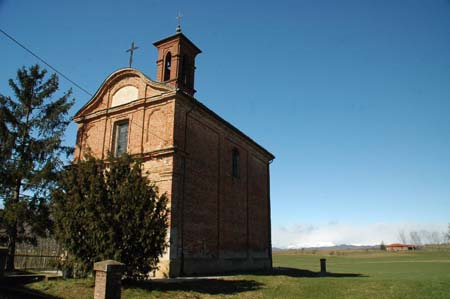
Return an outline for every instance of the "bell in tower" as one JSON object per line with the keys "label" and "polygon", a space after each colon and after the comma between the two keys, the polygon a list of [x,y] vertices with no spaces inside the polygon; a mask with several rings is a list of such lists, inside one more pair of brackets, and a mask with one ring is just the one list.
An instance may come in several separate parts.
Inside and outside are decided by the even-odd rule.
{"label": "bell in tower", "polygon": [[157,72],[156,76],[157,81],[166,83],[172,85],[192,96],[196,92],[194,88],[195,58],[202,51],[189,40],[181,31],[180,25],[177,28],[176,34],[156,42],[153,45],[158,49]]}

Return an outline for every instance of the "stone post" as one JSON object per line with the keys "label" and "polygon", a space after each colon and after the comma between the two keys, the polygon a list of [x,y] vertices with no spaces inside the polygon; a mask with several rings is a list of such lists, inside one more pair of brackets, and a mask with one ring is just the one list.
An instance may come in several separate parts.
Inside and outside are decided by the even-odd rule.
{"label": "stone post", "polygon": [[6,265],[6,261],[8,253],[8,249],[5,247],[0,247],[0,277],[3,277],[4,275]]}
{"label": "stone post", "polygon": [[122,274],[125,269],[125,265],[119,262],[112,260],[107,260],[95,263],[94,262],[95,282],[94,295],[94,299],[121,299],[121,284]]}
{"label": "stone post", "polygon": [[327,259],[323,258],[321,259],[320,260],[320,271],[321,275],[325,275],[327,271],[326,268],[326,260]]}

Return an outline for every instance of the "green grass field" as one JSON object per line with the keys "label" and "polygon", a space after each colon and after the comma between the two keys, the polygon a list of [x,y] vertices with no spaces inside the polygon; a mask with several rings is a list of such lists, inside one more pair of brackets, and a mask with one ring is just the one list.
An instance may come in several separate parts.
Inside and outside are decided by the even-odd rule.
{"label": "green grass field", "polygon": [[[274,272],[270,274],[236,275],[205,280],[191,280],[183,282],[150,282],[132,286],[125,286],[122,293],[122,298],[281,298],[406,298],[450,298],[450,250],[444,251],[422,251],[399,253],[392,253],[377,251],[340,251],[334,252],[322,251],[305,253],[292,251],[274,253]],[[74,279],[34,283],[27,286],[42,293],[62,298],[93,298],[93,279]],[[320,267],[319,258],[327,258],[327,268],[329,275],[322,277],[318,272]]]}

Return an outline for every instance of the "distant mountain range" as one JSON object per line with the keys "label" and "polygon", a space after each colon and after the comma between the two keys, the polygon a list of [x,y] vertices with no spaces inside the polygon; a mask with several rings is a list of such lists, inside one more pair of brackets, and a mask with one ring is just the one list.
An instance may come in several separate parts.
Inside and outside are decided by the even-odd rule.
{"label": "distant mountain range", "polygon": [[303,247],[297,246],[299,247],[294,247],[284,248],[274,247],[273,246],[272,251],[276,251],[295,250],[337,250],[358,249],[379,249],[379,245],[360,245],[340,244],[342,245],[324,246]]}

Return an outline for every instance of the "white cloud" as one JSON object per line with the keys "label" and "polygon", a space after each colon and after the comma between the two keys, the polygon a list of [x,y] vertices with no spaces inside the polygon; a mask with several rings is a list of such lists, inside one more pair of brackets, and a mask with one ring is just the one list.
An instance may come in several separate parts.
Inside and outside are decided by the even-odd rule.
{"label": "white cloud", "polygon": [[447,231],[447,223],[431,223],[409,222],[375,223],[364,225],[359,225],[347,223],[341,223],[335,221],[324,224],[297,224],[289,226],[283,226],[273,227],[272,232],[272,243],[274,247],[287,248],[303,248],[321,246],[330,246],[343,244],[364,245],[377,245],[382,241],[386,244],[400,242],[399,232],[403,230],[408,237],[411,231],[424,232],[422,231],[433,232],[437,232],[440,234]]}

